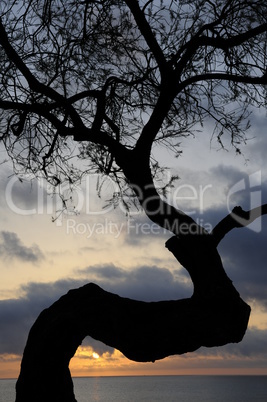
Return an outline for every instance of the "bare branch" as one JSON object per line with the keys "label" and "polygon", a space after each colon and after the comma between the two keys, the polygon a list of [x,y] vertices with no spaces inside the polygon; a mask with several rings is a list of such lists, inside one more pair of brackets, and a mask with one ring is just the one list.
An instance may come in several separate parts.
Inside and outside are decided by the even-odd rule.
{"label": "bare branch", "polygon": [[78,127],[83,127],[82,121],[79,115],[75,110],[68,102],[65,98],[52,88],[40,82],[32,73],[19,55],[11,44],[8,38],[7,34],[0,18],[0,43],[5,51],[9,58],[15,65],[23,75],[27,81],[31,90],[42,94],[64,106],[70,115],[74,124]]}
{"label": "bare branch", "polygon": [[235,228],[245,227],[252,223],[256,219],[263,215],[267,215],[267,204],[263,204],[263,205],[248,211],[244,211],[239,205],[233,208],[232,212],[223,219],[216,225],[211,234],[217,246],[219,243],[228,232]]}
{"label": "bare branch", "polygon": [[200,47],[201,46],[212,46],[216,48],[226,49],[241,45],[243,43],[267,31],[267,23],[265,23],[258,26],[240,34],[231,37],[227,39],[220,37],[208,37],[203,35],[198,39]]}
{"label": "bare branch", "polygon": [[0,101],[0,108],[7,110],[17,110],[22,111],[28,113],[32,113],[45,118],[50,122],[57,131],[58,134],[63,137],[73,136],[74,141],[86,141],[86,142],[90,141],[93,143],[101,145],[106,146],[113,150],[115,155],[118,151],[124,154],[125,147],[113,139],[109,134],[102,130],[96,130],[89,128],[84,127],[80,130],[77,130],[76,127],[68,127],[53,114],[49,112],[49,105],[43,104],[33,104],[19,103],[1,100]]}
{"label": "bare branch", "polygon": [[215,80],[226,81],[256,85],[267,85],[267,74],[264,74],[264,75],[260,77],[254,76],[253,77],[249,76],[244,76],[236,74],[224,73],[219,73],[213,72],[215,73],[206,73],[193,76],[183,81],[179,86],[179,90],[182,90],[192,84],[197,82]]}
{"label": "bare branch", "polygon": [[145,17],[143,10],[141,10],[139,6],[138,1],[134,0],[125,0],[125,2],[131,11],[134,17],[138,27],[154,56],[157,62],[162,75],[165,75],[167,67],[167,63],[164,55],[152,31],[150,26]]}

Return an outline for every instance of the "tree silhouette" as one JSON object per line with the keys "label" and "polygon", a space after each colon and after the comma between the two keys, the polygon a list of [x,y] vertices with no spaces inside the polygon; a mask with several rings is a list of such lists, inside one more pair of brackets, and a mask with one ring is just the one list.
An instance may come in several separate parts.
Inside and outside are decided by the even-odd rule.
{"label": "tree silhouette", "polygon": [[[160,167],[153,155],[153,145],[167,146],[178,157],[180,138],[197,134],[207,121],[213,122],[214,134],[223,148],[225,138],[229,138],[236,152],[240,154],[239,143],[244,140],[252,107],[265,107],[267,78],[266,52],[267,10],[266,0],[191,1],[83,0],[64,1],[60,0],[1,1],[0,10],[0,84],[1,138],[17,174],[32,173],[36,176],[42,175],[56,187],[66,182],[71,186],[85,174],[96,172],[112,177],[121,191],[113,197],[114,204],[121,197],[129,209],[137,201],[151,220],[175,234],[165,245],[189,272],[194,285],[194,293],[190,299],[167,302],[143,303],[112,295],[92,284],[70,292],[40,315],[29,334],[17,387],[17,401],[36,401],[36,392],[40,401],[75,401],[68,369],[69,360],[84,337],[89,335],[119,349],[129,358],[139,361],[151,361],[173,354],[195,350],[202,345],[211,346],[240,341],[246,330],[250,308],[240,297],[224,270],[217,248],[220,241],[231,229],[245,226],[267,211],[265,205],[248,212],[238,206],[209,233],[188,215],[170,205],[154,183]],[[94,324],[88,321],[88,314],[95,314]]]}

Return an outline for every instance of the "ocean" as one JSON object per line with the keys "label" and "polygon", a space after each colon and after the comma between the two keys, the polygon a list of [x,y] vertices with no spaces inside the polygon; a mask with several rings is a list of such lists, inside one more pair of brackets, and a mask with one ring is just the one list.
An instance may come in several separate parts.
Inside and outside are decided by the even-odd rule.
{"label": "ocean", "polygon": [[[267,376],[141,376],[132,377],[95,377],[73,378],[76,398],[78,402],[91,402],[95,401],[102,402],[177,402],[253,402],[251,401],[263,402],[267,402]],[[16,380],[0,380],[0,402],[15,402],[15,384]]]}

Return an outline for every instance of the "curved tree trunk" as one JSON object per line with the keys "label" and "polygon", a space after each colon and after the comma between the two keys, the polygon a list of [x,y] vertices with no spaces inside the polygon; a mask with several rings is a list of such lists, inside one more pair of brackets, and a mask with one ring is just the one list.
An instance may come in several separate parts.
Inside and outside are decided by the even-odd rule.
{"label": "curved tree trunk", "polygon": [[[243,211],[241,207],[235,207],[232,212],[219,223],[210,234],[189,231],[185,236],[174,236],[166,242],[166,246],[188,271],[194,284],[193,297],[174,301],[144,302],[123,298],[105,291],[95,284],[90,283],[78,289],[69,291],[50,307],[42,312],[31,329],[22,359],[21,370],[16,386],[16,402],[75,402],[72,379],[68,368],[70,360],[83,340],[87,335],[121,351],[127,358],[141,362],[153,362],[171,355],[180,354],[197,350],[200,346],[213,347],[241,341],[246,331],[251,309],[240,297],[224,270],[217,246],[224,235],[234,228],[246,226],[258,217],[267,213],[267,204],[249,211]],[[192,229],[189,218],[185,220],[187,228]],[[184,216],[178,211],[177,219],[182,220]]]}
{"label": "curved tree trunk", "polygon": [[[50,307],[42,312],[31,329],[22,359],[21,370],[16,387],[17,394],[16,402],[75,402],[71,376],[68,368],[69,362],[84,338],[88,335],[106,344],[119,350],[129,359],[141,362],[153,362],[171,355],[180,354],[196,350],[202,346],[210,347],[224,345],[228,343],[241,341],[246,331],[250,313],[250,308],[240,297],[222,268],[220,257],[215,249],[190,251],[185,247],[183,257],[179,251],[177,257],[183,260],[184,265],[189,268],[194,285],[194,293],[191,298],[173,301],[143,302],[120,297],[105,291],[96,285],[91,283],[77,289],[69,291]],[[165,245],[176,255],[180,239],[173,237]],[[202,276],[205,260],[208,267]]]}
{"label": "curved tree trunk", "polygon": [[127,299],[105,291],[96,285],[91,283],[75,290],[70,291],[47,309],[42,312],[30,331],[22,362],[20,375],[16,387],[17,394],[16,402],[75,402],[71,376],[68,368],[69,362],[84,338],[88,335],[109,345],[119,350],[127,357],[132,360],[142,362],[153,362],[171,355],[180,354],[193,351],[202,346],[212,347],[241,341],[246,330],[250,312],[250,307],[237,296],[229,296],[199,300],[192,298],[173,301],[165,301],[148,303]]}

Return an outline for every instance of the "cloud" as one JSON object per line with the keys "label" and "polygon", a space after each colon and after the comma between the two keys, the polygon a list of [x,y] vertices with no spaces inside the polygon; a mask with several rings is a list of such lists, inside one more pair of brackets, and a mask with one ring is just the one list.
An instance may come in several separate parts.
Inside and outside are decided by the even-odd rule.
{"label": "cloud", "polygon": [[144,301],[152,301],[176,299],[190,297],[193,291],[191,282],[188,281],[188,276],[183,269],[172,272],[165,268],[152,265],[153,266],[146,265],[132,268],[128,270],[117,267],[112,264],[101,266],[90,266],[83,269],[76,270],[76,273],[81,277],[90,281],[94,281],[106,290],[118,294],[123,297],[128,297]]}
{"label": "cloud", "polygon": [[[227,274],[234,283],[242,298],[248,302],[252,300],[258,302],[267,308],[267,296],[266,292],[267,274],[266,264],[267,260],[267,216],[263,216],[254,222],[254,227],[236,228],[227,233],[218,246],[218,250],[223,261],[224,268]],[[203,222],[209,222],[213,227],[230,212],[222,205],[221,207],[207,209],[202,216]],[[263,199],[267,200],[267,196],[263,195]],[[265,188],[262,193],[265,194]],[[241,201],[242,207],[244,205]]]}
{"label": "cloud", "polygon": [[[266,151],[267,147],[266,126],[266,108],[254,110],[251,121],[250,139],[247,143],[247,146],[243,147],[243,150],[251,165],[257,164],[258,166],[261,165],[262,169],[266,170]],[[247,153],[245,152],[247,148]]]}
{"label": "cloud", "polygon": [[130,218],[127,222],[125,226],[125,235],[124,240],[127,245],[139,247],[149,247],[150,243],[159,240],[163,245],[169,237],[173,235],[171,232],[162,228],[155,223],[150,220],[142,211],[140,214]]}
{"label": "cloud", "polygon": [[[186,297],[190,294],[188,284],[181,270],[172,271],[155,266],[147,266],[135,267],[130,270],[111,264],[100,266],[91,266],[74,271],[76,278],[60,280],[53,283],[29,283],[21,287],[20,292],[22,296],[17,299],[0,301],[0,355],[21,355],[25,346],[28,334],[31,327],[41,311],[48,307],[70,289],[77,288],[88,282],[93,281],[105,289],[123,296],[141,300],[152,300],[175,299]],[[195,352],[182,355],[176,359],[183,359],[176,362],[181,366],[200,367],[210,366],[220,368],[239,367],[266,367],[267,352],[267,344],[266,331],[254,327],[248,329],[242,342],[238,344],[231,344],[218,348],[201,348]],[[112,358],[114,349],[90,337],[83,339],[82,347],[90,347],[100,356]]]}
{"label": "cloud", "polygon": [[202,347],[199,354],[206,356],[211,356],[222,357],[226,359],[231,359],[234,357],[259,359],[260,361],[264,361],[266,367],[267,353],[267,343],[266,330],[259,329],[255,327],[252,327],[247,329],[246,333],[243,339],[240,343],[232,343],[221,347],[209,348]]}
{"label": "cloud", "polygon": [[0,300],[0,354],[8,353],[15,354],[21,354],[25,346],[28,334],[31,327],[37,318],[41,311],[48,307],[71,288],[76,288],[83,285],[84,283],[77,281],[62,280],[54,283],[30,283],[21,287],[19,294],[24,293],[21,297],[16,299]]}
{"label": "cloud", "polygon": [[[71,289],[77,288],[89,282],[94,282],[108,291],[119,294],[122,296],[147,301],[169,299],[177,299],[190,296],[190,288],[185,280],[179,283],[178,278],[166,269],[159,268],[155,266],[145,266],[138,268],[134,268],[130,271],[111,265],[105,265],[101,266],[94,266],[76,271],[80,277],[75,279],[69,279],[59,280],[53,283],[29,283],[21,287],[19,293],[23,295],[19,299],[0,300],[0,354],[10,353],[13,354],[21,354],[24,348],[30,328],[42,310],[48,307],[60,297]],[[107,351],[110,351],[110,347],[98,345],[96,351],[102,354]],[[96,348],[96,341],[85,340],[86,344],[90,344]]]}
{"label": "cloud", "polygon": [[[220,243],[218,248],[224,264],[224,268],[243,298],[248,302],[255,301],[267,309],[267,296],[266,292],[267,274],[266,264],[267,258],[267,216],[265,215],[257,219],[253,224],[246,228],[238,228],[234,229],[227,234]],[[201,202],[204,207],[202,210],[197,204],[200,199],[196,199],[194,219],[199,220],[201,224],[213,227],[225,217],[235,205],[239,205],[248,210],[267,202],[267,182],[263,171],[254,170],[254,166],[246,172],[232,166],[219,165],[210,169],[210,183],[212,183],[212,192],[218,187],[217,198],[214,198],[215,194],[211,195],[215,202],[209,204],[205,197]],[[197,189],[197,183],[204,186],[208,184],[207,177],[207,172],[197,172],[198,177],[196,181],[192,181]],[[204,196],[210,195],[208,189]],[[216,186],[215,179],[218,181]]]}
{"label": "cloud", "polygon": [[30,247],[25,246],[21,241],[16,233],[8,231],[0,231],[0,257],[11,259],[15,258],[21,261],[26,262],[36,263],[45,258],[39,247],[35,243]]}
{"label": "cloud", "polygon": [[[17,299],[5,300],[0,301],[0,354],[21,354],[25,345],[29,330],[42,310],[48,307],[61,296],[71,289],[77,288],[89,282],[94,282],[106,290],[124,297],[147,301],[178,299],[191,296],[192,289],[181,269],[173,271],[155,266],[144,266],[127,269],[110,264],[95,266],[90,266],[73,272],[76,277],[57,281],[53,283],[28,283],[20,288],[21,297]],[[250,328],[247,333],[243,342],[239,344],[229,345],[223,348],[203,349],[198,353],[218,356],[220,354],[227,356],[234,355],[249,356],[258,358],[261,350],[267,350],[266,332],[256,328]],[[87,336],[82,344],[91,346],[100,355],[107,352],[111,353],[111,348]],[[246,293],[241,283],[240,288]],[[264,283],[261,288],[266,288]],[[260,294],[264,294],[263,289]]]}
{"label": "cloud", "polygon": [[[234,283],[243,298],[248,302],[255,301],[267,309],[267,296],[266,292],[267,274],[266,264],[267,258],[267,216],[266,215],[257,219],[253,224],[246,228],[236,228],[229,232],[220,243],[218,248],[222,258],[226,272]],[[267,184],[263,175],[259,177],[260,181],[258,186],[249,186],[254,184],[250,174],[242,172],[234,167],[219,166],[213,169],[215,177],[216,175],[221,183],[227,176],[230,184],[229,189],[225,185],[224,194],[224,202],[206,208],[202,211],[200,210],[192,218],[199,219],[201,224],[208,224],[208,226],[213,227],[230,212],[229,207],[230,209],[236,205],[240,205],[245,209],[250,209],[263,203],[267,203]],[[126,244],[132,246],[143,245],[145,240],[149,241],[150,246],[159,240],[163,243],[166,238],[172,236],[169,232],[167,237],[163,232],[155,236],[151,231],[146,235],[132,233],[129,237],[125,239]],[[240,182],[245,187],[239,190],[241,186],[236,187],[229,201],[231,205],[227,205],[227,195],[229,191],[234,185]],[[138,222],[148,224],[146,217],[141,217]],[[148,280],[148,289],[150,289],[149,284]]]}
{"label": "cloud", "polygon": [[254,357],[261,358],[267,360],[267,341],[266,330],[263,330],[253,327],[248,329],[245,335],[243,342],[239,344],[232,344],[225,346],[225,350],[230,354],[240,355],[248,357]]}
{"label": "cloud", "polygon": [[112,354],[114,350],[115,349],[111,347],[97,340],[96,340],[89,336],[88,336],[83,340],[82,345],[85,346],[91,346],[91,347],[95,353],[96,352],[99,356],[101,356],[107,353]]}
{"label": "cloud", "polygon": [[219,246],[219,250],[223,260],[225,269],[227,273],[233,281],[241,295],[246,300],[255,300],[267,308],[267,296],[266,292],[267,274],[266,264],[267,258],[267,250],[266,246],[267,242],[267,216],[262,219],[262,229],[258,233],[246,228],[234,229],[224,238]]}
{"label": "cloud", "polygon": [[2,170],[1,169],[0,191],[1,207],[6,209],[7,206],[10,211],[24,215],[28,215],[30,211],[37,207],[37,203],[40,202],[42,203],[42,207],[44,207],[49,198],[45,187],[40,185],[43,183],[39,180],[33,179],[33,175],[29,175],[25,174],[22,178],[15,175],[14,174],[12,163],[11,164],[9,160],[4,166],[1,166]]}
{"label": "cloud", "polygon": [[0,354],[21,354],[24,348],[29,330],[37,316],[37,312],[34,304],[30,303],[26,300],[19,299],[17,300],[0,300]]}

